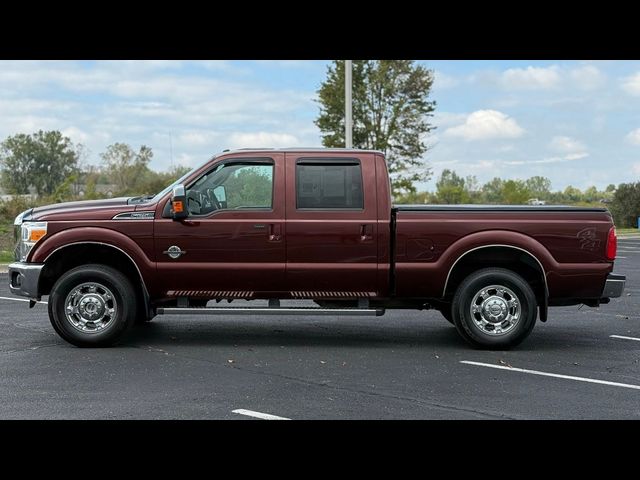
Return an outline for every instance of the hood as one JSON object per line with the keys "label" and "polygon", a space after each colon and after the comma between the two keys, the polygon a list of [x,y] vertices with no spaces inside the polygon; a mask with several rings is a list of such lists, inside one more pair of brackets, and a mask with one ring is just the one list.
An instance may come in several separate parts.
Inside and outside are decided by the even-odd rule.
{"label": "hood", "polygon": [[131,211],[135,210],[135,205],[128,205],[129,197],[118,197],[120,198],[68,202],[48,205],[34,208],[30,213],[25,216],[30,220],[42,221],[49,220],[67,220],[110,219],[117,213]]}

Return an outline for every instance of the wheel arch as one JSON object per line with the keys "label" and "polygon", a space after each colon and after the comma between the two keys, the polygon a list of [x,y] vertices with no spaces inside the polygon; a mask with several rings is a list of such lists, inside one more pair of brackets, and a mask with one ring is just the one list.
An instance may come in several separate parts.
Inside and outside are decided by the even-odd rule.
{"label": "wheel arch", "polygon": [[[101,263],[117,269],[131,280],[136,290],[136,294],[142,300],[143,312],[147,316],[152,315],[149,291],[143,275],[139,267],[131,255],[121,248],[108,243],[93,241],[79,241],[60,246],[53,250],[46,256],[39,280],[38,289],[39,294],[44,295],[49,294],[56,280],[63,273],[83,264],[96,263]],[[108,263],[104,261],[108,259]]]}
{"label": "wheel arch", "polygon": [[466,250],[458,256],[449,268],[442,292],[442,298],[447,298],[452,295],[457,287],[469,272],[488,267],[498,267],[505,268],[519,274],[529,282],[534,290],[540,309],[540,321],[546,321],[549,295],[549,290],[546,276],[547,272],[541,260],[532,252],[524,248],[510,244],[496,243],[477,246]]}

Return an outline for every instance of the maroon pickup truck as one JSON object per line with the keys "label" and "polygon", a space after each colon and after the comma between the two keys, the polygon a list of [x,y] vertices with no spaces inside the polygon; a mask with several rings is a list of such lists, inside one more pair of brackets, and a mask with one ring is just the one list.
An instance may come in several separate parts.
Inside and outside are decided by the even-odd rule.
{"label": "maroon pickup truck", "polygon": [[[51,325],[64,339],[77,346],[106,346],[118,341],[133,323],[147,321],[160,314],[382,315],[386,309],[438,309],[473,346],[495,349],[512,347],[527,337],[537,320],[547,321],[549,306],[584,304],[595,307],[623,294],[625,276],[611,274],[616,253],[616,235],[611,215],[606,209],[551,206],[391,205],[389,175],[381,152],[343,149],[254,149],[223,152],[193,170],[155,196],[64,203],[27,210],[16,218],[16,262],[8,266],[11,292],[32,299],[31,306],[46,294]],[[261,300],[260,307],[246,301],[234,307],[220,301]],[[285,300],[311,300],[309,307]]]}

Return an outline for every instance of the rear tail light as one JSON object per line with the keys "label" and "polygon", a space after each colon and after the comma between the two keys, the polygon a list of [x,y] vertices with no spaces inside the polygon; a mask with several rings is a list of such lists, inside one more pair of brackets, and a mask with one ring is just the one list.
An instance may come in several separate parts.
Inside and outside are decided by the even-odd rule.
{"label": "rear tail light", "polygon": [[607,260],[612,261],[615,259],[617,251],[617,239],[615,227],[612,227],[609,231],[607,240],[606,249],[606,254]]}

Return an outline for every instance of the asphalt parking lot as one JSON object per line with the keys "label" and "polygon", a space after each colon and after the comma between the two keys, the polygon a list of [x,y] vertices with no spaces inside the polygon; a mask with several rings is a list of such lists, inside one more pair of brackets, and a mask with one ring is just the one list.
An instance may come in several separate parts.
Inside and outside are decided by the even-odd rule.
{"label": "asphalt parking lot", "polygon": [[134,329],[120,347],[105,349],[74,348],[55,335],[49,323],[44,303],[31,308],[8,292],[7,274],[0,274],[0,419],[233,419],[270,418],[307,419],[640,419],[640,237],[620,240],[615,272],[627,275],[627,287],[623,297],[597,309],[573,307],[553,308],[548,323],[538,322],[531,336],[518,348],[507,352],[480,351],[469,348],[438,312],[389,312],[383,317],[289,317],[259,316],[207,317],[163,316]]}

